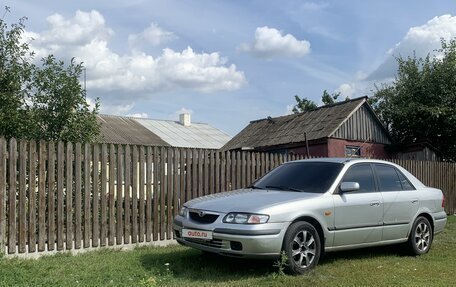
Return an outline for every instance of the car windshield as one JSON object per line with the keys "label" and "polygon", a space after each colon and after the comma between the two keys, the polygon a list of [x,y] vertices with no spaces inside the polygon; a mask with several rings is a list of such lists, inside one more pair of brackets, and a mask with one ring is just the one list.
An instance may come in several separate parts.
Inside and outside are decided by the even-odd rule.
{"label": "car windshield", "polygon": [[326,162],[293,162],[291,163],[284,164],[276,168],[257,181],[250,187],[261,189],[273,189],[317,193],[323,193],[327,191],[343,167],[343,164]]}

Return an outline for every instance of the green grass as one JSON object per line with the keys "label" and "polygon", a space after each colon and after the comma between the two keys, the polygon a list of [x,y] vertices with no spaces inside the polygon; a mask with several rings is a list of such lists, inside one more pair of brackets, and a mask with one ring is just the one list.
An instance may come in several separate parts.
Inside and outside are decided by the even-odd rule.
{"label": "green grass", "polygon": [[122,251],[104,250],[86,253],[76,256],[65,254],[43,257],[37,260],[12,259],[0,258],[0,286],[178,286],[333,286],[393,286],[397,285],[420,286],[454,286],[456,282],[456,216],[451,216],[444,232],[436,236],[431,250],[427,255],[416,257],[405,255],[401,247],[396,246],[332,253],[323,258],[315,269],[303,276],[293,276],[279,275],[278,268],[273,266],[274,262],[269,261],[243,260],[204,255],[199,251],[179,246],[173,246],[161,248],[138,248],[132,251]]}

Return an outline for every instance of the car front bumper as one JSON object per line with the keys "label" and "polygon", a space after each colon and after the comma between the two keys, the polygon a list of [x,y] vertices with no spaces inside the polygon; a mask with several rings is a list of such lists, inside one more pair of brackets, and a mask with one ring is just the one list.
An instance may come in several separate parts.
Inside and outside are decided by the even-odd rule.
{"label": "car front bumper", "polygon": [[[270,223],[254,225],[241,225],[221,223],[207,224],[199,224],[178,215],[174,220],[173,225],[173,229],[175,238],[178,243],[201,250],[215,253],[227,256],[253,258],[274,258],[279,256],[282,249],[282,245],[284,236],[289,223]],[[212,240],[186,238],[182,237],[182,228],[206,231],[212,231]]]}

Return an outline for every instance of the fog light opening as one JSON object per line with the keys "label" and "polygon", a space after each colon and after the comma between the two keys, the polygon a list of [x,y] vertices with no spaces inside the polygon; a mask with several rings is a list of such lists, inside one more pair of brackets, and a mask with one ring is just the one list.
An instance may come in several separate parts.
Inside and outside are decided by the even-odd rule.
{"label": "fog light opening", "polygon": [[234,241],[230,241],[230,246],[232,250],[238,251],[242,251],[242,243],[240,242]]}

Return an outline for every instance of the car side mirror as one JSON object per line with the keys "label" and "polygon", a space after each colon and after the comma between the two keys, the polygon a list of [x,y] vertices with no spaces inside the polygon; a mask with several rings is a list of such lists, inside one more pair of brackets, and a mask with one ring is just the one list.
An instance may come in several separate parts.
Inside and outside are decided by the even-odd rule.
{"label": "car side mirror", "polygon": [[358,191],[360,188],[360,186],[358,182],[342,182],[340,186],[340,191],[344,193],[345,192],[351,192]]}

